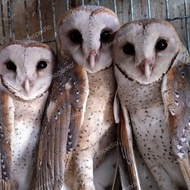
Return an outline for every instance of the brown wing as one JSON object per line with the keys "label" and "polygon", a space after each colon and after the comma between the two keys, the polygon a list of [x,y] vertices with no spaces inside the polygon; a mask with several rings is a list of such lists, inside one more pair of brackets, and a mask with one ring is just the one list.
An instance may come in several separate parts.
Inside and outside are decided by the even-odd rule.
{"label": "brown wing", "polygon": [[129,114],[125,107],[120,108],[120,104],[119,99],[116,92],[116,94],[114,102],[114,116],[117,123],[119,123],[118,128],[117,137],[119,145],[118,148],[118,154],[119,152],[118,161],[118,171],[120,178],[122,189],[130,188],[134,189],[141,190],[136,163],[133,146],[133,140]]}
{"label": "brown wing", "polygon": [[118,135],[118,141],[120,141],[120,145],[121,151],[119,159],[119,163],[120,167],[119,166],[120,173],[120,177],[123,190],[124,189],[127,187],[138,190],[141,190],[140,182],[137,168],[135,156],[134,152],[132,132],[130,122],[130,118],[126,109],[124,108],[123,107],[123,112],[121,115],[120,123],[120,127]]}
{"label": "brown wing", "polygon": [[118,160],[118,171],[120,178],[122,189],[132,189],[137,190],[146,189],[146,190],[150,189],[159,190],[159,188],[153,176],[141,155],[137,146],[133,138],[133,136],[131,126],[130,116],[127,110],[123,105],[121,110],[117,102],[117,98],[115,98],[114,106],[114,110],[115,118],[118,123],[119,120],[118,133],[118,140],[120,147],[119,145],[118,152],[119,153]]}
{"label": "brown wing", "polygon": [[12,101],[12,100],[8,94],[4,92],[1,92],[0,95],[0,106],[1,104],[0,111],[1,111],[0,118],[0,158],[1,162],[0,173],[0,181],[1,179],[0,189],[5,190],[10,190],[11,188],[11,175],[12,163],[11,144],[11,135],[12,129],[14,125],[14,107]]}
{"label": "brown wing", "polygon": [[188,155],[189,151],[190,129],[190,66],[189,57],[184,49],[183,49],[176,58],[176,59],[173,65],[166,75],[163,82],[162,93],[169,126],[171,133],[171,141],[172,147],[174,154],[178,160],[180,165],[186,181],[188,185],[188,188],[190,188],[190,170],[189,157]]}
{"label": "brown wing", "polygon": [[129,124],[131,123],[125,124],[125,119],[123,118],[120,123],[120,134],[118,138],[122,141],[120,143],[121,147],[121,151],[119,153],[119,166],[120,178],[123,190],[128,189],[132,189],[136,190],[147,189],[145,190],[151,189],[158,190],[160,189],[157,184],[153,176],[145,162],[140,153],[135,141],[131,140],[132,133],[131,135],[131,130],[126,130],[126,127],[130,127]]}
{"label": "brown wing", "polygon": [[39,148],[37,168],[37,172],[35,184],[35,189],[61,189],[64,179],[64,173],[69,153],[75,147],[81,125],[83,121],[84,111],[88,94],[88,81],[86,71],[79,65],[75,63],[72,59],[68,57],[62,56],[59,60],[59,62],[55,69],[49,95],[44,113],[44,116],[42,124],[42,130],[40,139]]}

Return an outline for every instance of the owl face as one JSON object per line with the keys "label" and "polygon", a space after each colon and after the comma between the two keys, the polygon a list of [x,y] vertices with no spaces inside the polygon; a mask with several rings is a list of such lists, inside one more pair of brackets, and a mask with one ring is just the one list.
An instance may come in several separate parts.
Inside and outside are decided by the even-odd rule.
{"label": "owl face", "polygon": [[112,62],[111,49],[111,43],[113,39],[113,35],[115,31],[117,31],[119,26],[119,22],[117,16],[110,10],[103,7],[95,6],[83,6],[85,7],[80,7],[70,11],[59,20],[57,31],[57,36],[59,48],[69,53],[77,63],[82,65],[90,72],[95,72],[103,69],[110,66]]}
{"label": "owl face", "polygon": [[10,94],[20,99],[25,100],[31,100],[43,94],[49,87],[51,82],[54,63],[54,55],[51,49],[47,45],[36,42],[23,42],[19,41],[3,46],[0,52],[0,75],[1,81],[0,88],[7,91]]}
{"label": "owl face", "polygon": [[143,84],[148,84],[156,81],[160,79],[168,70],[173,60],[176,56],[180,49],[181,45],[180,41],[173,26],[169,22],[161,20],[145,20],[143,21],[137,21],[123,25],[120,29],[116,34],[114,40],[116,42],[113,46],[114,62],[116,66],[121,72],[126,74],[130,78],[135,80]]}

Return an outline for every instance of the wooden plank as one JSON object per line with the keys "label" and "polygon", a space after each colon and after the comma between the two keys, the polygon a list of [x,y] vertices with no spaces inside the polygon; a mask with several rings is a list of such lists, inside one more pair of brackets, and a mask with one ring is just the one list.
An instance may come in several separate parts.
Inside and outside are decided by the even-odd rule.
{"label": "wooden plank", "polygon": [[40,29],[39,13],[38,10],[38,4],[36,0],[26,0],[26,7],[27,17],[28,29],[28,33],[29,39],[34,40],[41,41],[41,36],[39,35]]}
{"label": "wooden plank", "polygon": [[84,4],[87,5],[96,5],[98,4],[94,1],[88,0],[84,0]]}
{"label": "wooden plank", "polygon": [[186,43],[186,47],[188,47],[189,54],[190,52],[190,19],[187,19],[187,34]]}
{"label": "wooden plank", "polygon": [[4,1],[4,3],[2,5],[2,10],[3,24],[4,35],[5,39],[5,43],[10,41],[9,32],[10,32],[9,25],[8,9],[8,2]]}
{"label": "wooden plank", "polygon": [[166,1],[164,0],[158,0],[160,1],[156,0],[150,0],[150,4],[151,16],[153,18],[162,19],[166,19],[167,15],[166,14]]}
{"label": "wooden plank", "polygon": [[[181,17],[185,15],[184,1],[183,3],[183,1],[179,1],[175,0],[176,1],[169,1],[169,18],[173,19],[173,18],[177,17]],[[185,19],[179,20],[181,19],[176,19],[178,20],[171,21],[171,22],[174,26],[183,44],[187,47],[186,37],[186,33],[185,32],[186,26]]]}
{"label": "wooden plank", "polygon": [[133,9],[134,11],[132,17],[133,15],[133,20],[145,19],[148,18],[148,7],[147,0],[133,0]]}
{"label": "wooden plank", "polygon": [[26,39],[27,35],[26,35],[27,30],[26,25],[26,16],[24,0],[12,0],[12,4],[13,14],[15,14],[17,15],[13,17],[13,21],[14,29],[15,39],[18,40]]}
{"label": "wooden plank", "polygon": [[54,34],[54,30],[53,13],[52,4],[52,0],[41,0],[40,3],[41,3],[40,7],[41,11],[42,25],[42,29],[41,33],[42,31],[43,40],[44,42],[49,41],[50,41],[55,38]]}
{"label": "wooden plank", "polygon": [[109,8],[114,11],[114,1],[112,0],[106,0],[108,1],[103,0],[99,0],[100,5],[105,7]]}
{"label": "wooden plank", "polygon": [[131,21],[131,16],[130,1],[128,0],[124,0],[122,1],[118,1],[117,4],[117,14],[121,24],[124,24]]}
{"label": "wooden plank", "polygon": [[[4,40],[3,27],[3,20],[2,14],[1,10],[2,12],[1,7],[1,2],[0,5],[0,45],[4,44]],[[2,1],[2,3],[3,3],[3,2]]]}
{"label": "wooden plank", "polygon": [[54,1],[55,9],[55,18],[56,24],[58,21],[67,10],[67,2],[62,0],[56,0]]}
{"label": "wooden plank", "polygon": [[[55,29],[56,31],[57,24],[59,20],[62,16],[67,10],[67,3],[66,1],[58,0],[54,0],[55,17],[55,25],[56,23]],[[52,46],[52,43],[50,44],[52,48],[53,48],[56,53],[57,53],[57,49],[56,45],[58,44],[53,44]]]}
{"label": "wooden plank", "polygon": [[77,7],[77,6],[81,6],[82,4],[81,0],[70,0],[69,8],[71,9]]}
{"label": "wooden plank", "polygon": [[[186,21],[187,27],[186,28],[187,36],[186,40],[189,52],[190,52],[190,19],[189,17]],[[186,15],[189,16],[190,16],[190,1],[185,1],[187,2],[186,7]]]}

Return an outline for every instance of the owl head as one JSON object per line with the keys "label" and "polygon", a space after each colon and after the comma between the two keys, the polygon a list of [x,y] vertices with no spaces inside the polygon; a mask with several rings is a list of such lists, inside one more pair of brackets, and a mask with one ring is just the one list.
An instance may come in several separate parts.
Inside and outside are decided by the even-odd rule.
{"label": "owl head", "polygon": [[0,89],[5,91],[10,94],[10,95],[23,100],[31,100],[42,95],[49,87],[51,82],[55,60],[55,56],[53,52],[48,45],[44,44],[34,41],[14,41],[14,42],[6,44],[0,49]]}
{"label": "owl head", "polygon": [[150,19],[148,20],[141,20],[128,23],[122,26],[118,31],[115,36],[113,48],[114,60],[116,67],[128,77],[140,83],[144,84],[148,84],[157,81],[167,72],[178,53],[181,47],[181,43],[179,38],[172,24],[168,22],[163,20]]}
{"label": "owl head", "polygon": [[115,13],[109,9],[103,7],[97,6],[92,6],[84,6],[73,9],[69,11],[59,20],[57,30],[57,39],[58,45],[60,50],[68,53],[78,64],[83,65],[86,70],[90,72],[96,72],[110,66],[112,62],[111,48],[111,44],[113,39],[114,33],[118,30],[119,26],[119,22],[117,17]]}

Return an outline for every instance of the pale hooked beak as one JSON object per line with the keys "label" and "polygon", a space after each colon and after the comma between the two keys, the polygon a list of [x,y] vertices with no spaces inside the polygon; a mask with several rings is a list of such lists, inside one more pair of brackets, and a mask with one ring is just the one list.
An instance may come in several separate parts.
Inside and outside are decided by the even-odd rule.
{"label": "pale hooked beak", "polygon": [[93,71],[95,67],[95,65],[97,54],[96,50],[91,50],[87,59],[87,61],[89,65],[91,71]]}
{"label": "pale hooked beak", "polygon": [[24,88],[27,94],[29,94],[29,93],[31,86],[30,82],[28,78],[26,78],[23,84],[23,88]]}
{"label": "pale hooked beak", "polygon": [[140,68],[143,72],[143,74],[147,77],[145,78],[149,79],[151,75],[154,68],[155,59],[154,56],[152,57],[150,57],[143,60],[140,64]]}

